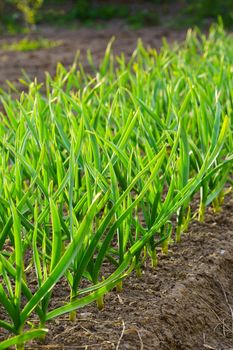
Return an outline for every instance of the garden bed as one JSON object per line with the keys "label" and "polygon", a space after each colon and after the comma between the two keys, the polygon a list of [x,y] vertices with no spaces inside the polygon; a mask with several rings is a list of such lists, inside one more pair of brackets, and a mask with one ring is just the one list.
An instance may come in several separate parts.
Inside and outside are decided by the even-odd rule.
{"label": "garden bed", "polygon": [[[34,327],[49,328],[44,343],[36,340],[24,344],[27,349],[171,349],[178,350],[197,349],[230,350],[233,339],[233,318],[232,247],[233,199],[231,194],[227,195],[221,212],[213,214],[213,206],[216,210],[221,206],[224,195],[224,186],[231,178],[232,146],[230,96],[230,68],[220,76],[217,68],[214,77],[222,91],[222,110],[216,93],[209,84],[209,96],[204,94],[202,69],[206,69],[199,47],[198,34],[194,34],[183,48],[187,71],[181,81],[178,76],[185,71],[178,51],[173,53],[165,47],[161,56],[146,50],[139,44],[137,50],[138,58],[126,71],[123,57],[120,63],[122,74],[117,69],[113,80],[110,51],[106,53],[105,58],[94,80],[88,84],[89,74],[80,79],[74,68],[69,74],[60,66],[53,82],[47,77],[47,101],[44,92],[37,92],[37,86],[32,84],[28,95],[22,96],[19,104],[5,94],[2,135],[3,160],[0,169],[7,174],[4,184],[6,189],[1,198],[2,255],[1,278],[5,285],[0,294],[7,297],[2,302],[11,318],[18,297],[19,314],[25,317],[23,325],[25,331],[33,332]],[[41,80],[46,68],[53,75],[59,50],[68,57],[65,66],[70,65],[74,52],[71,48],[72,37],[69,44],[51,49],[54,56],[49,65],[38,56],[51,51],[44,50],[20,54],[17,58],[27,57],[25,64],[32,59],[32,70],[26,68],[31,78],[34,74]],[[133,266],[138,273],[140,263],[143,267],[141,278],[137,278],[135,271],[123,281],[123,292],[105,292],[104,287],[118,286],[126,267]],[[195,76],[195,68],[198,73],[200,96],[191,95],[194,85],[186,85],[190,71]],[[76,320],[68,321],[77,304],[83,301],[80,291],[87,295],[89,305],[78,309]],[[133,34],[130,42],[122,30],[122,40],[125,44],[127,59],[139,33]],[[96,38],[92,45],[95,61],[99,60],[104,51]],[[15,334],[20,334],[22,328],[10,324],[0,309],[1,321]],[[101,294],[105,293],[105,308],[99,312],[92,300],[100,301],[99,290]],[[75,300],[71,299],[71,285],[83,267],[75,295]],[[230,37],[225,38],[226,63],[230,66],[231,53],[229,49]],[[146,32],[144,43],[153,46],[156,35]],[[163,84],[154,86],[159,72],[164,74]],[[188,233],[183,234],[179,243],[179,233],[190,220]],[[109,129],[103,147],[101,133],[107,125]],[[158,265],[152,269],[150,257],[155,261],[156,249],[158,253]],[[225,34],[219,27],[218,51]],[[193,207],[194,192],[198,200],[193,211],[189,212],[189,202]],[[204,223],[190,219],[198,211]],[[7,330],[0,333],[0,342],[8,337]],[[168,254],[162,254],[161,247],[165,250],[164,242],[169,244]],[[216,52],[211,52],[214,64],[218,68]],[[213,77],[212,62],[210,58],[208,74]],[[106,35],[112,36],[105,29],[102,43],[106,44]],[[173,81],[175,90],[164,90]],[[58,308],[64,305],[70,307],[63,312]],[[122,45],[115,47],[117,53],[124,49]],[[7,62],[14,53],[5,53]],[[203,39],[204,50],[209,54],[208,47]],[[199,197],[200,188],[204,191],[206,196]],[[201,65],[196,66],[195,53]],[[137,119],[139,111],[145,120]],[[114,122],[105,125],[110,116]],[[64,268],[60,273],[59,266],[62,261]],[[116,272],[116,276],[109,280],[109,275]],[[79,260],[76,250],[84,256]],[[176,238],[173,229],[177,221]],[[126,108],[122,115],[119,106]],[[86,287],[92,283],[91,293]],[[87,41],[82,51],[91,44]],[[53,310],[60,315],[54,318]],[[206,139],[202,133],[204,127],[206,132]],[[77,148],[79,137],[81,151]],[[7,302],[8,295],[13,308]],[[205,123],[198,119],[201,114]],[[147,99],[152,96],[152,105]],[[113,90],[119,82],[119,89]],[[212,111],[213,95],[215,104]],[[15,288],[16,297],[11,291]],[[48,305],[43,304],[47,297]],[[177,71],[175,64],[178,59]]]}

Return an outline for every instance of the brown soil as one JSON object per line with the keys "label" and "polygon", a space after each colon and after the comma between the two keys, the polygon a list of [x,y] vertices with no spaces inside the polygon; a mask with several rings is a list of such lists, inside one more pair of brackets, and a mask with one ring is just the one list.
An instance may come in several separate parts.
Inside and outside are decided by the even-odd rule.
{"label": "brown soil", "polygon": [[[52,75],[55,73],[57,62],[60,62],[67,67],[73,63],[76,52],[80,50],[80,60],[86,69],[88,68],[86,57],[87,49],[91,49],[96,63],[100,61],[104,54],[107,44],[114,35],[116,40],[113,46],[113,52],[119,54],[124,51],[127,57],[131,55],[137,44],[138,38],[141,38],[146,46],[150,46],[159,49],[161,46],[163,36],[167,38],[168,42],[181,41],[185,36],[185,31],[171,31],[161,26],[143,28],[139,30],[131,30],[121,21],[116,20],[110,22],[104,29],[82,28],[71,30],[59,28],[44,27],[40,28],[36,34],[31,35],[31,37],[45,37],[54,40],[62,41],[62,45],[49,49],[45,49],[28,52],[8,52],[0,49],[0,87],[6,87],[6,80],[17,82],[19,78],[23,76],[22,71],[25,70],[31,79],[37,77],[39,81],[44,81],[44,72],[47,71]],[[22,35],[17,37],[11,36],[2,36],[0,39],[0,46],[6,42],[11,42],[23,37]]]}

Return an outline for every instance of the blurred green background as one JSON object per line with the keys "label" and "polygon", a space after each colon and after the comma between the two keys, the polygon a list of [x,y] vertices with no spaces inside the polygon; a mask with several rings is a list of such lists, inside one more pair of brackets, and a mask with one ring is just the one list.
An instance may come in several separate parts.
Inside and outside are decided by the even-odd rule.
{"label": "blurred green background", "polygon": [[[112,1],[76,0],[71,1],[59,0],[0,0],[0,28],[1,32],[15,33],[21,31],[32,31],[37,25],[44,24],[55,24],[61,26],[71,25],[77,22],[90,26],[106,22],[111,19],[122,19],[129,25],[136,28],[146,25],[157,25],[164,21],[164,17],[160,13],[172,12],[175,7],[176,12],[171,21],[172,25],[197,25],[201,26],[208,21],[216,20],[218,16],[221,16],[225,25],[230,27],[233,23],[233,0],[181,0],[177,1],[165,0],[155,0],[145,1],[141,0]],[[134,5],[141,4],[142,10],[135,12]],[[154,4],[155,8],[151,11],[150,4]]]}

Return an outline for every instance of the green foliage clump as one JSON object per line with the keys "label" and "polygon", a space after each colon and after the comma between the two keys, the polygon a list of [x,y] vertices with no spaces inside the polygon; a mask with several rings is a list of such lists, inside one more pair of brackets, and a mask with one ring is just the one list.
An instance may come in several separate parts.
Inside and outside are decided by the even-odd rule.
{"label": "green foliage clump", "polygon": [[2,44],[0,48],[3,50],[10,51],[31,51],[41,49],[46,49],[55,47],[61,45],[61,41],[52,41],[45,38],[43,38],[33,39],[25,38],[18,41],[16,41],[9,43]]}
{"label": "green foliage clump", "polygon": [[16,33],[20,31],[29,31],[34,28],[37,21],[37,17],[40,10],[43,4],[43,0],[2,0],[0,3],[0,29],[7,31],[11,33]]}
{"label": "green foliage clump", "polygon": [[25,23],[30,26],[31,26],[35,25],[36,21],[36,17],[37,13],[41,7],[43,3],[43,0],[12,0],[13,2],[20,11],[24,16]]}
{"label": "green foliage clump", "polygon": [[232,26],[233,24],[233,1],[231,0],[197,0],[195,1],[187,1],[187,8],[185,12],[189,17],[190,15],[190,21],[196,24],[201,24],[203,20],[208,19],[212,19],[217,20],[218,17],[221,16],[225,25],[228,26]]}
{"label": "green foliage clump", "polygon": [[[87,25],[103,25],[103,22],[113,19],[122,19],[133,28],[139,28],[146,25],[156,25],[162,22],[163,16],[159,16],[159,12],[170,12],[169,7],[173,10],[174,1],[168,0],[163,1],[159,0],[152,0],[150,1],[158,6],[158,11],[151,11],[150,7],[146,4],[143,10],[135,11],[132,5],[127,2],[119,4],[118,2],[103,2],[99,3],[91,0],[77,0],[72,3],[72,6],[67,8],[65,0],[3,0],[0,3],[0,29],[10,32],[15,33],[21,30],[32,30],[37,23],[44,23],[60,25],[74,25],[78,20]],[[233,0],[180,0],[177,3],[181,12],[171,19],[167,18],[163,25],[171,24],[186,27],[189,25],[197,25],[201,26],[210,20],[214,21],[220,16],[226,26],[233,26]],[[143,5],[143,0],[139,2]]]}

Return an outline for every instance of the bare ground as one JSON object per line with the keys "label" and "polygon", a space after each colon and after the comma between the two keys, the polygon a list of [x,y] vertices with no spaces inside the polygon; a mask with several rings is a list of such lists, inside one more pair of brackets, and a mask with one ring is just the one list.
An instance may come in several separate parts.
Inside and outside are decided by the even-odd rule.
{"label": "bare ground", "polygon": [[[170,42],[179,41],[185,37],[185,31],[180,31],[176,30],[172,31],[161,26],[149,27],[143,28],[139,30],[131,30],[121,21],[116,20],[110,22],[104,29],[82,28],[72,30],[61,28],[42,27],[34,34],[30,37],[44,37],[51,40],[62,41],[61,45],[57,47],[49,49],[44,49],[28,52],[8,52],[0,49],[0,87],[6,87],[6,80],[16,83],[23,75],[22,71],[26,71],[31,79],[37,77],[39,81],[44,81],[44,72],[47,71],[52,75],[55,73],[57,62],[61,62],[66,68],[73,63],[76,52],[80,50],[80,60],[86,69],[88,69],[88,64],[86,58],[87,49],[90,49],[93,54],[95,62],[98,63],[103,57],[107,44],[113,36],[115,40],[113,47],[113,51],[116,55],[124,52],[128,58],[136,48],[138,37],[143,40],[144,45],[159,49],[161,46],[163,36]],[[23,37],[21,34],[17,36],[2,36],[0,39],[0,46],[6,42],[12,42]]]}

